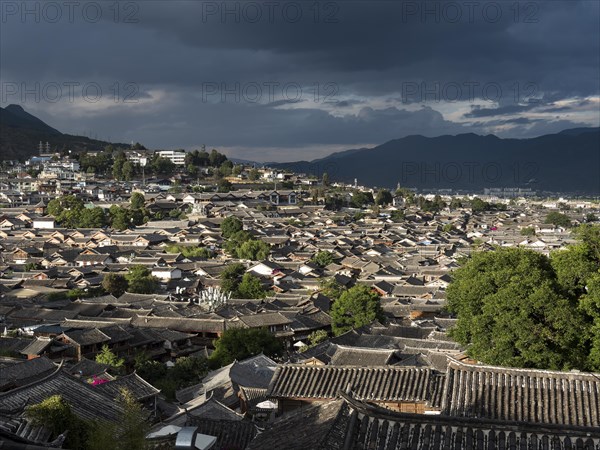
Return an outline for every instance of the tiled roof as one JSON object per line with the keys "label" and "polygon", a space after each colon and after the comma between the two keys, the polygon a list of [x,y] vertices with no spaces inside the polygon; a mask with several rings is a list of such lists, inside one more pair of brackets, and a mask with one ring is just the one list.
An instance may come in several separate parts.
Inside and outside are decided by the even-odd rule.
{"label": "tiled roof", "polygon": [[48,376],[25,386],[0,394],[0,411],[18,410],[26,404],[31,405],[39,403],[49,397],[55,395],[61,395],[70,405],[74,413],[83,419],[117,421],[122,411],[118,405],[108,396],[103,392],[88,384],[79,380],[65,372],[61,367]]}
{"label": "tiled roof", "polygon": [[120,395],[121,389],[126,389],[134,396],[136,400],[141,401],[153,396],[157,395],[160,391],[140,377],[135,372],[126,376],[120,377],[115,380],[100,384],[94,387],[104,393],[111,398],[116,399]]}
{"label": "tiled roof", "polygon": [[341,366],[347,365],[366,366],[381,366],[389,364],[394,355],[395,350],[363,348],[336,346],[337,348],[333,356],[332,356],[330,364]]}
{"label": "tiled roof", "polygon": [[0,390],[8,386],[21,386],[29,383],[37,379],[42,378],[47,375],[56,370],[56,365],[46,357],[42,357],[4,366],[0,366]]}
{"label": "tiled roof", "polygon": [[505,368],[464,364],[457,361],[451,361],[448,368],[446,391],[444,402],[444,413],[455,416],[488,418],[529,422],[600,427],[600,377],[594,374]]}
{"label": "tiled roof", "polygon": [[459,418],[446,416],[397,413],[360,402],[343,394],[341,399],[313,405],[281,418],[260,434],[250,444],[247,450],[274,449],[299,450],[303,449],[324,450],[374,449],[381,450],[411,449],[416,450],[494,450],[517,449],[554,450],[575,448],[593,450],[600,446],[600,432],[597,428],[563,427],[558,426]]}
{"label": "tiled roof", "polygon": [[410,368],[390,366],[368,367],[340,366],[283,365],[278,367],[268,389],[268,396],[280,399],[286,398],[307,399],[331,399],[338,398],[341,392],[352,391],[353,395],[360,400],[400,402],[424,402],[433,407],[439,406],[441,389],[444,377],[428,368]]}

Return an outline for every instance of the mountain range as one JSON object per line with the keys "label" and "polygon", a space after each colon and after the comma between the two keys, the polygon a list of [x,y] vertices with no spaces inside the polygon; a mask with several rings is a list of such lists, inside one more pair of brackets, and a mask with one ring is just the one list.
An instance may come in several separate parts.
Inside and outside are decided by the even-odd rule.
{"label": "mountain range", "polygon": [[[393,188],[397,185],[422,189],[449,189],[475,192],[487,187],[515,187],[543,191],[600,195],[600,128],[573,128],[557,133],[527,139],[501,138],[494,135],[461,134],[440,136],[432,138],[414,135],[392,140],[372,148],[348,149],[316,160],[281,163],[264,163],[270,167],[291,170],[298,173],[307,173],[321,177],[326,171],[331,181],[357,182],[362,185]],[[76,152],[84,150],[100,150],[111,143],[80,136],[64,134],[48,125],[18,105],[10,105],[0,109],[0,160],[13,159],[24,160],[38,153],[39,142],[49,142],[53,150],[69,149]],[[128,147],[128,144],[113,144],[118,147]]]}
{"label": "mountain range", "polygon": [[[101,150],[111,143],[103,141],[91,139],[87,137],[64,134],[48,125],[38,118],[24,110],[21,106],[12,104],[0,109],[0,160],[24,160],[39,153],[39,145],[40,141],[44,143],[48,142],[52,151],[67,149],[77,152],[85,150]],[[112,144],[116,146],[129,147],[125,144]]]}
{"label": "mountain range", "polygon": [[543,191],[600,195],[600,128],[576,128],[528,139],[500,138],[492,134],[484,136],[475,134],[446,135],[432,138],[415,135],[393,140],[372,148],[355,149],[341,152],[317,160],[269,164],[273,167],[320,176],[326,172],[331,181],[352,182],[356,179],[360,185],[394,188],[398,185],[423,189],[446,189],[476,192],[484,188],[530,188],[536,191]]}

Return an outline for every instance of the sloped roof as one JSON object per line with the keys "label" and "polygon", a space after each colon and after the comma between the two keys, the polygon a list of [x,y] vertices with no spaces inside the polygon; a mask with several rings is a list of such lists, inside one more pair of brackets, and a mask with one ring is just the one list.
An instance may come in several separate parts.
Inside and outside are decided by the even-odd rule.
{"label": "sloped roof", "polygon": [[150,397],[157,395],[160,391],[146,381],[134,372],[128,375],[120,377],[115,380],[100,384],[94,387],[111,398],[114,399],[118,398],[122,389],[128,390],[138,401],[142,401]]}
{"label": "sloped roof", "polygon": [[346,366],[323,366],[293,365],[279,365],[268,388],[268,396],[275,398],[320,399],[333,399],[338,398],[341,392],[350,389],[358,399],[371,401],[412,402],[425,402],[435,407],[439,404],[441,390],[444,377],[427,368],[411,368],[391,366],[372,366],[368,367]]}
{"label": "sloped roof", "polygon": [[341,399],[313,405],[281,418],[255,438],[246,450],[272,449],[301,450],[308,448],[315,450],[370,449],[389,450],[403,449],[426,450],[440,450],[444,449],[465,450],[535,449],[544,450],[567,448],[596,449],[600,444],[600,431],[596,428],[569,427],[461,418],[436,415],[398,413],[361,402],[343,394]]}
{"label": "sloped roof", "polygon": [[25,361],[0,367],[0,390],[8,386],[21,386],[48,375],[56,370],[57,366],[46,357],[41,357]]}
{"label": "sloped roof", "polygon": [[63,368],[59,367],[49,376],[22,387],[0,394],[0,409],[5,411],[18,410],[26,404],[31,405],[39,403],[49,397],[55,395],[61,395],[70,405],[74,413],[81,418],[92,420],[100,419],[115,422],[119,420],[122,410],[112,399],[100,390],[68,374]]}
{"label": "sloped roof", "polygon": [[463,417],[478,417],[496,419],[568,425],[600,427],[600,378],[597,374],[521,369],[465,364],[453,359],[448,366],[446,391],[443,408],[445,413]]}

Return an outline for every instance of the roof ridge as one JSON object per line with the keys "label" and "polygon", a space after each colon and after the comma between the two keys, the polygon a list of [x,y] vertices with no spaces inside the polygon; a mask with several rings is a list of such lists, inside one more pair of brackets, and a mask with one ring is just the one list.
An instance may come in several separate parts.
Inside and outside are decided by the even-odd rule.
{"label": "roof ridge", "polygon": [[58,375],[61,371],[64,363],[64,358],[55,370],[51,373],[46,376],[27,384],[23,385],[11,390],[4,392],[0,393],[0,399],[6,397],[15,393],[23,390],[31,386],[41,383],[50,379]]}

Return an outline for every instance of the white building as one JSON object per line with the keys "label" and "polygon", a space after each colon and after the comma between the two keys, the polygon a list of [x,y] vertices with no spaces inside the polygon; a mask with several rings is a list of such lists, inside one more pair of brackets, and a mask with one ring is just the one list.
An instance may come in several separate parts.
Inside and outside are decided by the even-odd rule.
{"label": "white building", "polygon": [[44,217],[42,218],[35,218],[33,221],[33,226],[31,226],[35,229],[51,229],[55,228],[55,221],[53,218],[49,217]]}
{"label": "white building", "polygon": [[185,164],[185,160],[186,152],[183,150],[163,150],[156,152],[162,157],[168,159],[176,165],[181,165],[181,166]]}

